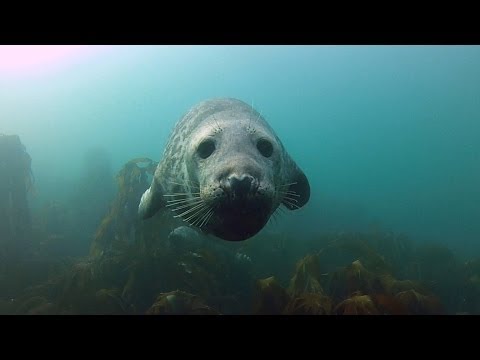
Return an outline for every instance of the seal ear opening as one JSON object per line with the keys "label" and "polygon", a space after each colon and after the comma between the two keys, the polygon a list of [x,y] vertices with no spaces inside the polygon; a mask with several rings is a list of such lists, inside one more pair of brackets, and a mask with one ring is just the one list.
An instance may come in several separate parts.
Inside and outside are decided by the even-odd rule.
{"label": "seal ear opening", "polygon": [[310,189],[309,182],[307,178],[301,169],[296,166],[293,175],[291,179],[292,184],[289,186],[288,191],[289,193],[283,199],[282,203],[286,208],[290,210],[294,210],[298,209],[302,207],[309,201],[310,193]]}

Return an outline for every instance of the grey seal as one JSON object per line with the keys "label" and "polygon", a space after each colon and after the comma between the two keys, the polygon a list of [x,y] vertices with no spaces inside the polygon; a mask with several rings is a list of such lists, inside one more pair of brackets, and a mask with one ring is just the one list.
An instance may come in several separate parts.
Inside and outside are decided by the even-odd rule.
{"label": "grey seal", "polygon": [[308,202],[310,195],[310,186],[307,177],[287,152],[280,140],[265,119],[251,106],[240,100],[231,98],[217,98],[204,101],[190,109],[176,125],[167,143],[163,156],[156,169],[150,186],[141,197],[138,212],[141,219],[147,219],[162,209],[169,209],[191,226],[225,240],[238,241],[247,239],[258,233],[266,224],[273,213],[282,205],[291,210],[299,209]]}

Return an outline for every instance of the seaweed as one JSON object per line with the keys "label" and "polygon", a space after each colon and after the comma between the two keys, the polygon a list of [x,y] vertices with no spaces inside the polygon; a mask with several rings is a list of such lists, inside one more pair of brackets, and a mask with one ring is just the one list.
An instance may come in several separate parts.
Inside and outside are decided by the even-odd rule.
{"label": "seaweed", "polygon": [[181,291],[177,290],[166,293],[161,293],[157,298],[154,304],[146,312],[147,315],[219,315],[220,313],[214,309],[206,305],[199,296],[194,295]]}
{"label": "seaweed", "polygon": [[434,296],[430,295],[426,296],[421,294],[414,290],[409,290],[398,293],[395,297],[408,309],[408,313],[414,315],[438,315],[444,313],[443,307],[438,299]]}
{"label": "seaweed", "polygon": [[370,297],[375,305],[379,313],[385,315],[408,315],[408,310],[407,306],[394,296],[383,294],[371,294]]}
{"label": "seaweed", "polygon": [[417,281],[411,280],[399,280],[395,279],[392,275],[386,275],[380,276],[379,281],[384,293],[390,295],[394,296],[400,292],[410,290],[414,290],[420,293],[424,294],[428,294],[429,290],[423,285]]}
{"label": "seaweed", "polygon": [[349,265],[333,273],[332,277],[330,280],[330,293],[332,297],[338,301],[339,300],[344,299],[359,291],[366,294],[378,292],[382,290],[375,287],[377,283],[375,275],[364,267],[360,260],[356,260]]}
{"label": "seaweed", "polygon": [[353,296],[343,301],[336,306],[333,312],[338,315],[380,315],[380,313],[372,299],[369,295],[364,295],[360,294],[353,294]]}
{"label": "seaweed", "polygon": [[[389,232],[314,234],[305,239],[268,230],[242,243],[228,243],[194,233],[167,214],[158,214],[147,221],[139,221],[137,215],[138,202],[158,164],[146,157],[128,161],[117,174],[118,191],[98,226],[90,245],[90,255],[86,257],[65,258],[63,249],[73,243],[66,207],[57,201],[50,201],[42,208],[35,231],[29,240],[39,240],[29,248],[29,258],[0,265],[0,313],[5,314],[267,314],[301,315],[360,314],[403,315],[407,314],[480,313],[480,259],[460,263],[451,251],[439,245],[415,247],[407,237]],[[93,161],[88,174],[109,172],[104,161]],[[34,180],[25,179],[25,189]],[[74,220],[80,224],[84,221],[80,217]],[[22,176],[31,176],[27,170]],[[2,248],[4,256],[8,246]]]}
{"label": "seaweed", "polygon": [[290,282],[288,290],[291,296],[296,296],[300,294],[307,293],[314,293],[323,294],[323,290],[320,284],[320,277],[321,275],[320,270],[319,259],[318,255],[314,254],[312,255],[307,255],[297,263],[295,273]]}
{"label": "seaweed", "polygon": [[33,183],[33,175],[31,169],[31,157],[27,152],[18,135],[6,135],[0,134],[0,262],[3,266],[8,268],[11,264],[15,264],[18,260],[26,255],[29,249],[29,242],[31,235],[31,216],[27,196],[28,191],[32,189]]}
{"label": "seaweed", "polygon": [[331,299],[327,296],[322,295],[318,293],[303,293],[290,301],[286,306],[282,314],[289,315],[331,315],[333,307],[333,303]]}
{"label": "seaweed", "polygon": [[137,213],[138,205],[142,194],[149,186],[148,179],[148,175],[153,175],[157,165],[156,161],[146,158],[138,158],[128,161],[119,172],[116,177],[118,188],[117,194],[107,214],[101,222],[94,236],[89,255],[98,256],[104,251],[111,249],[113,242],[132,243],[139,235],[138,233],[140,229]]}
{"label": "seaweed", "polygon": [[277,315],[282,313],[290,300],[290,297],[285,289],[278,283],[274,276],[268,278],[257,280],[255,286],[255,290],[253,308],[253,313],[260,315]]}

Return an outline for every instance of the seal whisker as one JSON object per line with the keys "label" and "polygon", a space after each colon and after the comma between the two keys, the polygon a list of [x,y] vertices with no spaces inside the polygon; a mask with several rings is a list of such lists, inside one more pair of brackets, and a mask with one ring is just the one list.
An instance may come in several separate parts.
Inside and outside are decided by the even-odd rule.
{"label": "seal whisker", "polygon": [[283,198],[282,201],[287,202],[293,204],[295,204],[291,199],[287,198]]}
{"label": "seal whisker", "polygon": [[175,199],[176,198],[171,198],[165,201],[168,203],[175,203],[186,202],[199,200],[202,198],[199,196],[195,196],[193,197],[186,197]]}
{"label": "seal whisker", "polygon": [[213,208],[212,208],[209,215],[207,217],[204,221],[200,226],[201,227],[203,227],[205,224],[206,226],[214,214],[215,212]]}
{"label": "seal whisker", "polygon": [[[171,204],[171,205],[167,207],[171,209],[170,210],[174,211],[174,212],[182,209],[195,206],[201,203],[202,202],[196,202],[196,203],[178,204]],[[175,208],[170,208],[175,206],[179,206]]]}
{"label": "seal whisker", "polygon": [[223,131],[223,130],[219,124],[215,116],[215,113],[213,116],[214,123],[215,121],[216,128],[214,129],[214,133],[217,133]]}
{"label": "seal whisker", "polygon": [[296,203],[298,203],[298,200],[293,198],[287,197],[289,196],[284,196],[284,199],[286,199],[290,201],[292,201]]}
{"label": "seal whisker", "polygon": [[189,221],[196,218],[199,214],[203,212],[208,205],[204,204],[202,204],[202,205],[195,213],[191,215],[187,218],[185,218],[185,221]]}
{"label": "seal whisker", "polygon": [[199,222],[199,228],[203,228],[202,227],[205,223],[205,222],[208,217],[213,211],[214,210],[210,207],[209,207],[207,212],[199,218],[198,224]]}
{"label": "seal whisker", "polygon": [[[190,197],[181,197],[177,199],[170,199],[166,201],[177,201],[186,200],[194,198],[199,198],[202,196],[198,195],[194,195]],[[182,196],[186,196],[184,195],[172,195],[169,197]],[[187,196],[190,195],[189,193]]]}
{"label": "seal whisker", "polygon": [[[194,222],[189,220],[193,219],[192,218],[192,216],[188,217],[187,219],[183,218],[182,219],[183,221],[187,223],[191,226],[194,226]],[[202,208],[200,211],[203,210]]]}
{"label": "seal whisker", "polygon": [[200,194],[200,192],[184,192],[186,193],[174,192],[176,193],[172,193],[170,194],[179,195],[183,195],[188,194],[188,195],[192,194],[192,195],[196,194]]}
{"label": "seal whisker", "polygon": [[218,125],[218,122],[217,124],[215,119],[214,118],[215,124],[208,124],[208,125],[210,128],[212,132],[211,136],[213,136],[219,132],[221,131]]}
{"label": "seal whisker", "polygon": [[292,194],[284,194],[280,193],[278,194],[284,198],[289,198],[293,200],[298,201],[300,196],[295,197],[295,198],[291,196],[295,196]]}
{"label": "seal whisker", "polygon": [[167,201],[168,206],[178,205],[179,204],[186,203],[190,203],[195,202],[201,199],[199,198],[188,198],[190,199],[172,200]]}
{"label": "seal whisker", "polygon": [[[192,212],[193,211],[194,211],[200,207],[204,206],[205,205],[203,201],[201,203],[196,205],[192,208],[191,208],[180,214],[173,217],[182,217]],[[174,209],[173,211],[175,211]]]}
{"label": "seal whisker", "polygon": [[[198,209],[203,207],[203,204],[200,203],[200,204],[191,205],[186,207],[187,209],[182,213],[178,215],[174,216],[175,217],[179,217],[183,218],[186,214],[187,215],[193,211],[197,211]],[[176,213],[179,210],[183,210],[180,208],[176,208],[178,209],[172,209],[172,211]]]}
{"label": "seal whisker", "polygon": [[277,186],[279,187],[285,187],[297,184],[297,182],[293,182],[291,183],[284,184],[282,185]]}
{"label": "seal whisker", "polygon": [[185,184],[187,183],[183,184],[179,183],[169,180],[167,181],[170,183],[184,187],[190,186],[194,188],[199,189],[199,186],[194,184]]}
{"label": "seal whisker", "polygon": [[[174,209],[171,210],[173,211],[177,211],[186,208],[191,207],[198,204],[203,202],[203,200],[202,200],[195,203],[190,203],[182,205]],[[175,206],[179,204],[169,204],[171,205],[166,205],[167,207],[170,206]]]}
{"label": "seal whisker", "polygon": [[209,222],[215,213],[215,212],[212,208],[212,210],[206,219],[204,224],[202,224],[202,228],[204,226],[207,226]]}
{"label": "seal whisker", "polygon": [[206,204],[206,206],[204,207],[198,212],[193,215],[195,215],[194,219],[195,219],[192,223],[192,225],[197,225],[198,223],[209,210],[210,208],[211,207]]}
{"label": "seal whisker", "polygon": [[284,203],[288,205],[297,209],[301,208],[297,205],[287,200],[283,200]]}
{"label": "seal whisker", "polygon": [[201,213],[195,214],[196,215],[193,219],[191,225],[194,226],[201,228],[198,225],[201,220],[206,213],[208,213],[208,207],[205,208],[203,208]]}
{"label": "seal whisker", "polygon": [[261,111],[257,114],[259,114],[256,120],[258,123],[258,121],[262,115],[262,111]]}
{"label": "seal whisker", "polygon": [[[251,128],[252,118],[253,117],[249,116],[249,122],[247,126],[247,130]],[[255,110],[253,106],[253,98],[252,100],[251,109],[253,113]]]}
{"label": "seal whisker", "polygon": [[296,193],[285,192],[281,191],[277,191],[278,194],[292,196],[300,197],[300,195]]}
{"label": "seal whisker", "polygon": [[214,204],[210,206],[210,210],[211,210],[209,215],[207,215],[207,218],[202,223],[201,227],[207,225],[210,220],[215,213],[215,209],[219,206],[216,204]]}
{"label": "seal whisker", "polygon": [[199,182],[188,179],[182,179],[188,186],[188,184],[198,187],[200,185]]}
{"label": "seal whisker", "polygon": [[[188,197],[184,197],[176,199],[171,199],[166,201],[172,202],[173,201],[180,201],[199,198],[201,197],[198,195],[193,195],[195,196]],[[183,195],[173,195],[170,197],[181,196],[185,196]]]}
{"label": "seal whisker", "polygon": [[169,194],[165,194],[162,196],[166,197],[183,196],[195,195],[199,195],[201,193],[173,193]]}

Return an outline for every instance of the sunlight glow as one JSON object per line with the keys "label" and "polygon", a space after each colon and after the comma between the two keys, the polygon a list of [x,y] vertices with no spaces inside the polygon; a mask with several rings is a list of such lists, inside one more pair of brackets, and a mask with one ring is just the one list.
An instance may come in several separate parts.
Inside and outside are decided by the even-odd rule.
{"label": "sunlight glow", "polygon": [[90,52],[96,48],[95,46],[79,45],[0,45],[0,72],[6,74],[21,73],[42,72],[46,70],[53,70],[65,65],[82,55]]}

